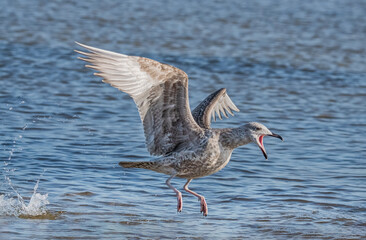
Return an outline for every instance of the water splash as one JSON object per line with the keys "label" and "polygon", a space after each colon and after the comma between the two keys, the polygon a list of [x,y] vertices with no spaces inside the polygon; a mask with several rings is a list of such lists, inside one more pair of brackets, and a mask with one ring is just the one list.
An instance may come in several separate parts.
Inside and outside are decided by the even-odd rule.
{"label": "water splash", "polygon": [[[10,197],[9,194],[5,195],[0,195],[0,216],[5,216],[28,217],[32,217],[45,215],[47,214],[47,210],[46,206],[49,204],[48,197],[47,193],[43,195],[37,192],[38,187],[39,185],[40,179],[38,179],[34,188],[33,193],[28,203],[28,204],[12,184],[11,179],[7,176],[5,176],[6,181],[15,194],[15,197]],[[44,173],[44,171],[40,177],[41,178]]]}
{"label": "water splash", "polygon": [[[28,126],[27,122],[22,128],[22,134],[18,134],[18,136],[14,137],[12,141],[12,145],[9,150],[9,154],[7,158],[3,162],[2,174],[3,174],[5,180],[0,186],[7,185],[7,187],[10,191],[6,191],[2,194],[0,194],[0,216],[32,217],[45,215],[47,214],[47,210],[46,206],[49,204],[48,198],[48,194],[43,194],[37,193],[38,186],[41,179],[46,170],[41,174],[34,187],[32,196],[29,198],[29,202],[25,200],[16,188],[12,182],[11,177],[15,172],[15,169],[10,167],[14,153],[22,151],[22,147],[18,146],[22,139],[23,139],[23,135],[22,135]],[[24,104],[25,102],[23,99],[18,105]],[[14,108],[7,105],[10,111]]]}

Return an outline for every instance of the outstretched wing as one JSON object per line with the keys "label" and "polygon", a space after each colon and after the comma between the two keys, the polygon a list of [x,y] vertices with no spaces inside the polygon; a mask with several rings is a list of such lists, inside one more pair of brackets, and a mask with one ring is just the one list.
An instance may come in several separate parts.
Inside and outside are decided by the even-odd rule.
{"label": "outstretched wing", "polygon": [[188,77],[185,72],[175,67],[146,58],[134,56],[129,56],[76,43],[90,52],[75,51],[85,56],[79,58],[90,63],[87,67],[97,70],[98,72],[94,74],[103,78],[103,81],[120,90],[130,95],[136,103],[143,124],[147,147],[149,151],[152,155],[164,155],[175,149],[178,145],[190,143],[194,144],[195,140],[199,138],[203,133],[203,129],[200,128],[194,120],[189,107],[188,98]]}
{"label": "outstretched wing", "polygon": [[192,113],[193,117],[200,127],[205,128],[210,128],[211,118],[213,118],[216,122],[216,114],[221,120],[222,118],[221,114],[228,118],[228,113],[233,116],[232,110],[239,112],[239,110],[234,104],[231,100],[227,93],[225,88],[222,88],[211,94],[204,100],[194,109]]}

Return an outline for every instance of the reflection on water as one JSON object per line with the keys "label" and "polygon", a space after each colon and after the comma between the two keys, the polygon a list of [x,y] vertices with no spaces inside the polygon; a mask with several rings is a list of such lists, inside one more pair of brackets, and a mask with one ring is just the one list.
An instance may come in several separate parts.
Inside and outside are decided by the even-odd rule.
{"label": "reflection on water", "polygon": [[[361,239],[366,238],[366,189],[365,149],[366,51],[365,39],[366,5],[360,0],[346,1],[232,1],[228,2],[198,1],[171,2],[161,1],[30,1],[6,0],[0,2],[0,82],[0,151],[2,180],[0,184],[0,232],[3,239],[55,239],[59,238],[98,239],[162,239],[166,238],[199,239]],[[231,98],[241,111],[234,117],[214,123],[214,127],[238,126],[249,121],[261,122],[286,139],[281,145],[273,139],[264,139],[270,160],[265,161],[258,147],[250,145],[236,149],[228,166],[214,175],[192,181],[191,188],[205,196],[210,210],[208,218],[201,217],[197,199],[183,192],[184,211],[177,215],[175,194],[165,185],[166,176],[144,170],[119,168],[118,162],[124,160],[146,160],[150,158],[144,144],[143,132],[137,111],[131,99],[93,76],[76,57],[74,41],[128,54],[141,55],[171,64],[186,71],[190,78],[190,102],[193,108],[210,93],[225,86]],[[185,180],[174,179],[172,183],[181,190]]]}

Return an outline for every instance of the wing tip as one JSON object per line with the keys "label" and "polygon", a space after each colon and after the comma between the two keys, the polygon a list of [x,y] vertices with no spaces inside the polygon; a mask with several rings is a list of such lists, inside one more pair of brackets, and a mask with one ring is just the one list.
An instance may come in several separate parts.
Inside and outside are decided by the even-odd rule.
{"label": "wing tip", "polygon": [[[90,52],[95,54],[107,56],[108,55],[113,58],[114,57],[116,57],[125,58],[130,56],[124,54],[111,51],[98,48],[86,45],[76,41],[74,41],[76,44],[86,49]],[[77,50],[73,50],[77,52],[79,51]],[[86,54],[80,53],[84,55]]]}
{"label": "wing tip", "polygon": [[85,48],[90,47],[77,41],[75,41],[73,42],[80,46]]}
{"label": "wing tip", "polygon": [[75,52],[82,55],[86,55],[86,53],[82,51],[74,49],[74,53]]}

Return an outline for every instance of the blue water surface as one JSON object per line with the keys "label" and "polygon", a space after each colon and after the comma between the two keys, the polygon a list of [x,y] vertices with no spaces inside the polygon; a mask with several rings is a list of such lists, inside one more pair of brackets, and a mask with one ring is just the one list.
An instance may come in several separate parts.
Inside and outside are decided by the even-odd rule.
{"label": "blue water surface", "polygon": [[[0,239],[366,239],[366,234],[366,32],[366,3],[360,0],[298,1],[251,1],[142,1],[40,1],[1,0],[0,7],[0,154],[2,177],[0,183]],[[190,103],[193,108],[211,92],[224,87],[240,111],[235,117],[214,123],[212,127],[236,127],[250,121],[258,121],[285,138],[284,143],[271,138],[264,139],[270,160],[265,161],[258,147],[252,144],[236,149],[228,166],[216,174],[192,181],[191,188],[206,197],[209,210],[208,218],[200,214],[197,199],[183,192],[183,213],[176,214],[176,196],[165,184],[166,176],[141,169],[123,169],[118,166],[119,161],[151,160],[144,143],[145,139],[137,110],[132,100],[125,94],[103,83],[86,68],[73,50],[78,48],[74,41],[122,53],[147,57],[179,67],[189,75]],[[35,216],[24,210],[22,203],[33,209],[46,210]],[[181,190],[185,180],[175,178],[171,183]],[[36,192],[34,202],[41,206],[28,204]],[[43,197],[50,203],[39,201]],[[34,190],[38,179],[38,189]]]}

